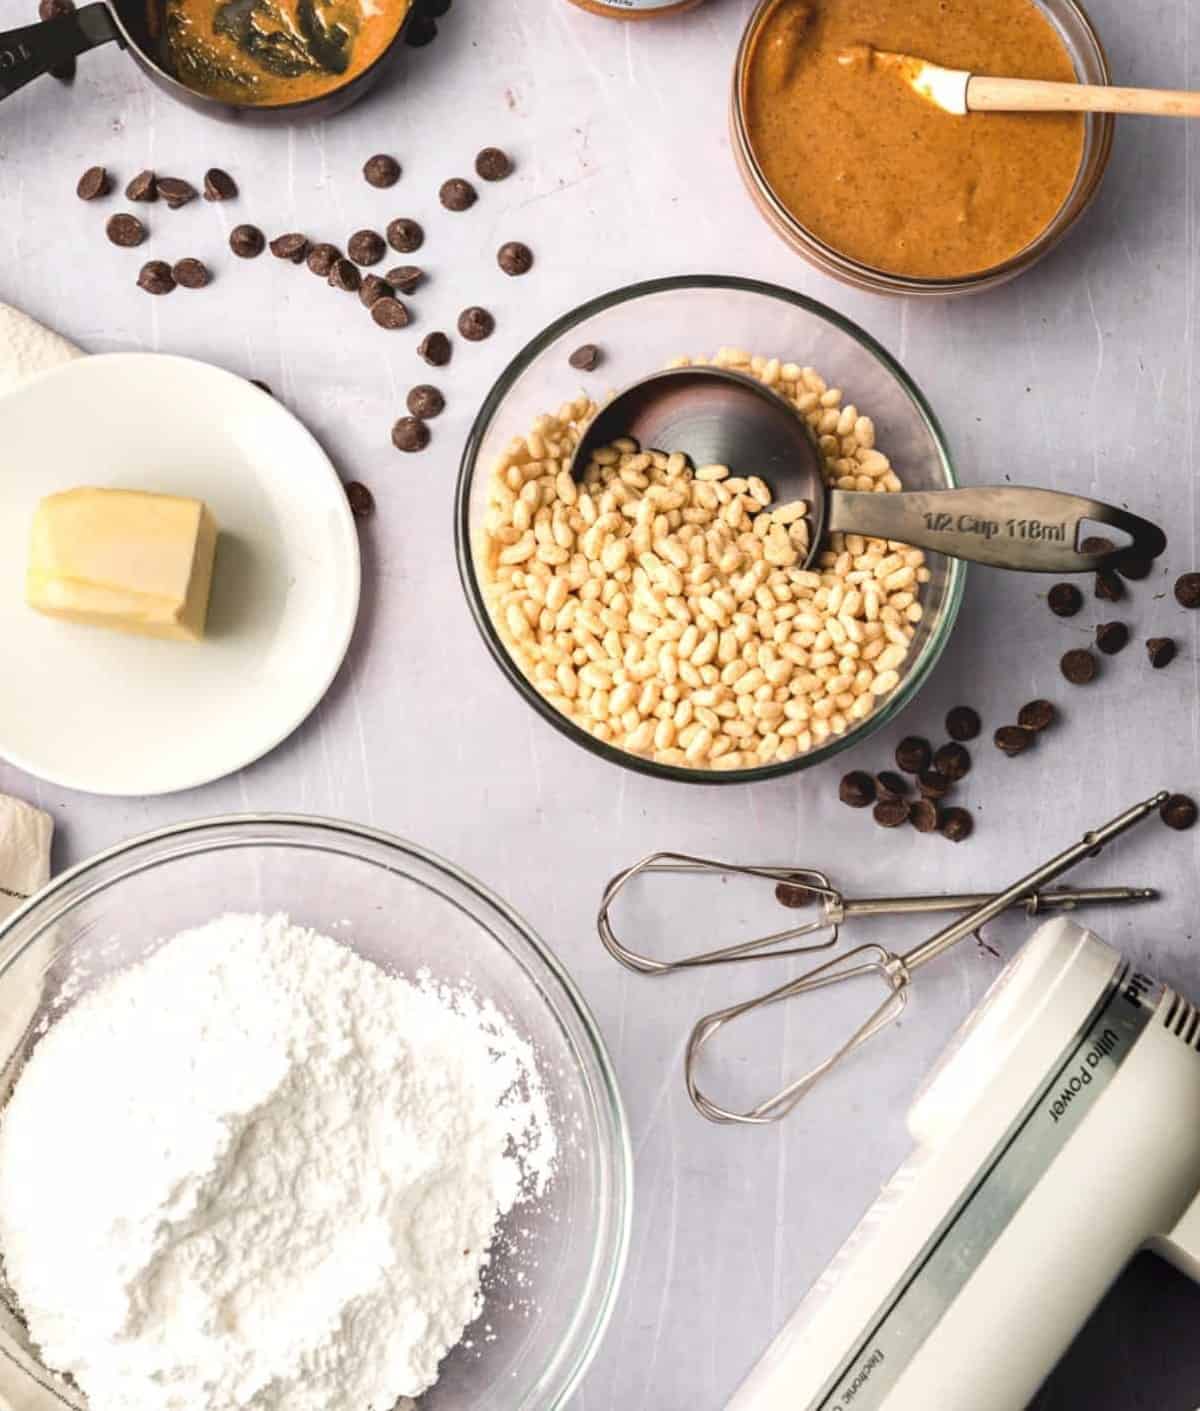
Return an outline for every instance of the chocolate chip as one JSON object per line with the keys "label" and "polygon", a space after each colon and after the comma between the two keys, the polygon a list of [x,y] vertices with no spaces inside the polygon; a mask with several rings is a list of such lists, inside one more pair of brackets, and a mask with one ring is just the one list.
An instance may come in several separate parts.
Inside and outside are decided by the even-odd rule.
{"label": "chocolate chip", "polygon": [[775,888],[775,897],[780,904],[790,909],[798,909],[812,905],[817,900],[817,894],[809,887],[801,883],[789,881],[780,881]]}
{"label": "chocolate chip", "polygon": [[1190,572],[1182,575],[1177,579],[1174,588],[1174,595],[1178,603],[1185,608],[1190,609],[1200,608],[1200,572]]}
{"label": "chocolate chip", "polygon": [[217,202],[235,199],[239,193],[236,183],[229,173],[222,169],[213,167],[205,173],[203,194],[206,201]]}
{"label": "chocolate chip", "polygon": [[947,732],[954,741],[967,741],[977,737],[982,729],[980,715],[969,706],[958,706],[951,709],[947,714],[945,722]]}
{"label": "chocolate chip", "polygon": [[839,783],[839,799],[842,803],[854,808],[866,808],[876,801],[876,784],[872,776],[864,771],[858,770],[846,774]]}
{"label": "chocolate chip", "polygon": [[895,757],[898,768],[905,773],[917,774],[929,768],[932,757],[932,749],[929,741],[921,737],[910,736],[902,739],[896,748]]}
{"label": "chocolate chip", "polygon": [[398,330],[407,326],[409,322],[409,314],[403,303],[393,297],[386,296],[375,301],[371,307],[371,317],[378,326],[390,331]]}
{"label": "chocolate chip", "polygon": [[443,207],[454,212],[464,212],[477,202],[477,192],[471,183],[461,178],[452,178],[443,183],[439,191],[439,198]]}
{"label": "chocolate chip", "polygon": [[408,46],[417,48],[424,47],[430,43],[437,37],[438,29],[434,19],[419,11],[412,10],[405,32],[405,41]]}
{"label": "chocolate chip", "polygon": [[458,330],[462,337],[473,342],[485,340],[493,333],[495,326],[495,319],[487,310],[477,306],[470,306],[461,313],[458,320]]}
{"label": "chocolate chip", "polygon": [[417,221],[407,218],[398,218],[389,223],[386,230],[387,243],[396,251],[402,253],[413,253],[424,244],[424,231]]}
{"label": "chocolate chip", "polygon": [[398,266],[387,272],[385,278],[399,292],[411,295],[423,280],[424,272],[420,267],[408,265]]}
{"label": "chocolate chip", "polygon": [[339,257],[332,262],[328,278],[330,286],[343,292],[355,293],[359,291],[362,281],[362,277],[357,265],[347,258]]}
{"label": "chocolate chip", "polygon": [[176,288],[176,283],[170,266],[163,260],[152,260],[143,265],[138,277],[137,284],[144,291],[153,295],[167,295]]}
{"label": "chocolate chip", "polygon": [[1179,831],[1190,829],[1196,823],[1198,811],[1195,801],[1187,795],[1173,793],[1160,807],[1160,817],[1167,826]]}
{"label": "chocolate chip", "polygon": [[397,420],[392,429],[392,442],[397,449],[406,452],[417,452],[423,450],[430,442],[430,431],[425,422],[417,417],[409,416]]}
{"label": "chocolate chip", "polygon": [[375,231],[364,229],[353,234],[348,241],[347,252],[350,258],[358,265],[369,266],[379,263],[385,256],[387,247],[383,238]]}
{"label": "chocolate chip", "polygon": [[417,349],[418,355],[429,365],[439,367],[444,366],[450,362],[452,354],[452,346],[448,337],[443,332],[437,331],[429,334],[422,340]]}
{"label": "chocolate chip", "polygon": [[1079,545],[1079,552],[1084,555],[1097,555],[1110,553],[1114,551],[1116,545],[1109,539],[1102,536],[1090,536],[1084,538]]}
{"label": "chocolate chip", "polygon": [[953,782],[937,769],[930,769],[920,773],[917,777],[918,790],[923,797],[934,800],[939,800],[945,797]]}
{"label": "chocolate chip", "polygon": [[[72,0],[40,0],[38,8],[39,19],[44,22],[66,16],[75,12],[76,7]],[[52,76],[64,82],[71,82],[76,75],[76,62],[73,56],[52,67],[48,71]]]}
{"label": "chocolate chip", "polygon": [[365,276],[360,287],[359,296],[360,300],[365,307],[371,308],[375,302],[386,297],[394,297],[394,290],[391,284],[376,274],[371,273]]}
{"label": "chocolate chip", "polygon": [[151,203],[157,201],[158,195],[156,180],[154,172],[147,168],[134,177],[128,184],[125,191],[126,198],[132,202]]}
{"label": "chocolate chip", "polygon": [[501,149],[494,147],[486,147],[478,153],[475,160],[475,171],[481,179],[491,182],[503,180],[511,174],[513,165],[508,155]]}
{"label": "chocolate chip", "polygon": [[512,241],[501,246],[497,255],[497,261],[501,270],[509,276],[521,276],[529,272],[534,262],[534,255],[528,246],[520,242]]}
{"label": "chocolate chip", "polygon": [[1153,668],[1158,669],[1166,668],[1175,657],[1177,650],[1175,641],[1169,638],[1156,637],[1147,640],[1146,646],[1150,663]]}
{"label": "chocolate chip", "polygon": [[958,782],[969,774],[972,764],[971,755],[961,743],[949,743],[940,747],[933,756],[933,767],[952,783]]}
{"label": "chocolate chip", "polygon": [[172,273],[176,283],[182,287],[193,290],[205,287],[210,283],[211,276],[209,270],[199,259],[188,257],[180,260],[173,266]]}
{"label": "chocolate chip", "polygon": [[132,248],[142,244],[147,234],[146,228],[138,218],[129,213],[118,213],[109,218],[105,228],[107,239],[117,247]]}
{"label": "chocolate chip", "polygon": [[1094,589],[1096,598],[1108,602],[1119,602],[1125,597],[1125,588],[1120,578],[1112,568],[1106,568],[1097,572],[1095,576],[1095,585]]}
{"label": "chocolate chip", "polygon": [[580,371],[593,371],[602,360],[602,354],[600,348],[594,344],[586,344],[581,346],[569,355],[568,362],[570,366]]}
{"label": "chocolate chip", "polygon": [[266,243],[264,234],[258,227],[248,224],[242,224],[234,227],[229,236],[229,246],[233,253],[240,258],[248,259],[258,257],[264,250]]}
{"label": "chocolate chip", "polygon": [[1098,660],[1092,652],[1086,649],[1073,649],[1064,654],[1060,662],[1060,668],[1063,675],[1070,683],[1077,685],[1089,684],[1095,679],[1099,666]]}
{"label": "chocolate chip", "polygon": [[106,196],[112,190],[112,183],[106,169],[101,166],[95,166],[86,170],[79,180],[76,189],[77,195],[81,200],[90,201]]}
{"label": "chocolate chip", "polygon": [[346,484],[345,488],[351,511],[355,518],[366,519],[375,513],[375,502],[372,492],[361,482],[354,481]]}
{"label": "chocolate chip", "polygon": [[1054,723],[1057,717],[1056,707],[1049,701],[1041,698],[1030,701],[1022,706],[1017,717],[1019,726],[1028,731],[1039,733]]}
{"label": "chocolate chip", "polygon": [[156,179],[156,191],[172,210],[178,209],[197,198],[196,189],[185,180],[171,177],[160,177]]}
{"label": "chocolate chip", "polygon": [[412,388],[408,394],[406,401],[407,408],[413,416],[423,419],[433,418],[441,414],[445,407],[445,398],[438,388],[426,383]]}
{"label": "chocolate chip", "polygon": [[939,830],[944,837],[953,842],[958,843],[967,839],[971,836],[974,826],[972,817],[964,808],[952,807],[942,811],[939,818]]}
{"label": "chocolate chip", "polygon": [[394,186],[399,179],[402,171],[400,164],[395,158],[387,154],[376,154],[367,160],[363,168],[363,176],[367,183],[375,188],[384,189]]}
{"label": "chocolate chip", "polygon": [[306,257],[307,268],[315,275],[327,279],[336,261],[341,258],[340,251],[334,246],[326,242],[322,242],[310,247]]}
{"label": "chocolate chip", "polygon": [[995,731],[993,739],[997,748],[1011,758],[1022,753],[1034,742],[1034,732],[1020,724],[1003,726]]}
{"label": "chocolate chip", "polygon": [[309,252],[309,242],[304,234],[297,232],[282,234],[270,242],[270,251],[275,257],[297,264],[303,263]]}
{"label": "chocolate chip", "polygon": [[1105,655],[1115,655],[1127,645],[1129,640],[1129,629],[1125,623],[1118,621],[1097,624],[1095,633],[1096,647]]}
{"label": "chocolate chip", "polygon": [[1059,617],[1071,617],[1077,614],[1083,606],[1083,597],[1078,587],[1073,584],[1064,582],[1054,585],[1050,590],[1048,596],[1048,604],[1052,612]]}
{"label": "chocolate chip", "polygon": [[876,823],[885,828],[896,828],[907,822],[910,815],[910,804],[905,798],[882,800],[875,805],[872,815]]}
{"label": "chocolate chip", "polygon": [[918,832],[925,833],[931,833],[937,830],[939,821],[939,813],[936,804],[927,798],[920,798],[911,805],[909,821]]}
{"label": "chocolate chip", "polygon": [[910,791],[909,781],[897,772],[884,770],[874,776],[878,795],[882,800],[904,798]]}

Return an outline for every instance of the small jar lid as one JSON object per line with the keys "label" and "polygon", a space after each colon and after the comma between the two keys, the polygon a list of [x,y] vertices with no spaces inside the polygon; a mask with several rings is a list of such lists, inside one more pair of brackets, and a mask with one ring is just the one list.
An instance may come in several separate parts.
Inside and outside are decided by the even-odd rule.
{"label": "small jar lid", "polygon": [[577,6],[594,14],[616,19],[635,20],[664,17],[688,10],[700,4],[703,0],[571,0]]}

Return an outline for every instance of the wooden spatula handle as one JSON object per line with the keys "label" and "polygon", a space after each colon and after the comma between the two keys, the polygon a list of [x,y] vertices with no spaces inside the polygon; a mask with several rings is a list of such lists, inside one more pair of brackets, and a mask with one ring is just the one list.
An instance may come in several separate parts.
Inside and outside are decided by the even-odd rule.
{"label": "wooden spatula handle", "polygon": [[1200,92],[1117,87],[972,75],[967,86],[967,106],[970,111],[1028,111],[1095,112],[1176,117],[1200,117]]}

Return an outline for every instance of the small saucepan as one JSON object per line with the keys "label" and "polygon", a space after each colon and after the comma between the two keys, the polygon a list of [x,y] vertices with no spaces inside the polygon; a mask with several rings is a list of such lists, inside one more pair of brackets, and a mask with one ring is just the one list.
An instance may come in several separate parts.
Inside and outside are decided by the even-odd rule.
{"label": "small saucepan", "polygon": [[[221,120],[270,124],[328,118],[362,97],[381,78],[414,24],[425,20],[424,0],[413,0],[393,36],[373,61],[360,68],[348,62],[343,46],[320,43],[329,37],[315,32],[315,42],[306,46],[302,62],[320,65],[332,76],[344,72],[344,77],[317,95],[285,102],[242,101],[213,95],[187,85],[174,71],[161,30],[165,0],[111,0],[84,5],[73,13],[0,33],[0,100],[10,96],[32,80],[62,66],[88,50],[112,42],[127,50],[141,69],[159,88],[186,105]],[[270,0],[225,0],[219,5],[232,32],[256,33],[254,11],[269,8]],[[276,73],[288,74],[289,56],[271,58]],[[300,0],[297,13],[316,15],[310,0]]]}

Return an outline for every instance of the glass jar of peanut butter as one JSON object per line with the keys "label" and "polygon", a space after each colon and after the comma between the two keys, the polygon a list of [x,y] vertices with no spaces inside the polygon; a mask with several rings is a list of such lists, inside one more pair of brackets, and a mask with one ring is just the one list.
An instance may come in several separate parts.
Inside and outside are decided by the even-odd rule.
{"label": "glass jar of peanut butter", "polygon": [[700,4],[703,0],[571,0],[579,7],[597,15],[624,20],[639,20],[663,17],[689,10]]}

